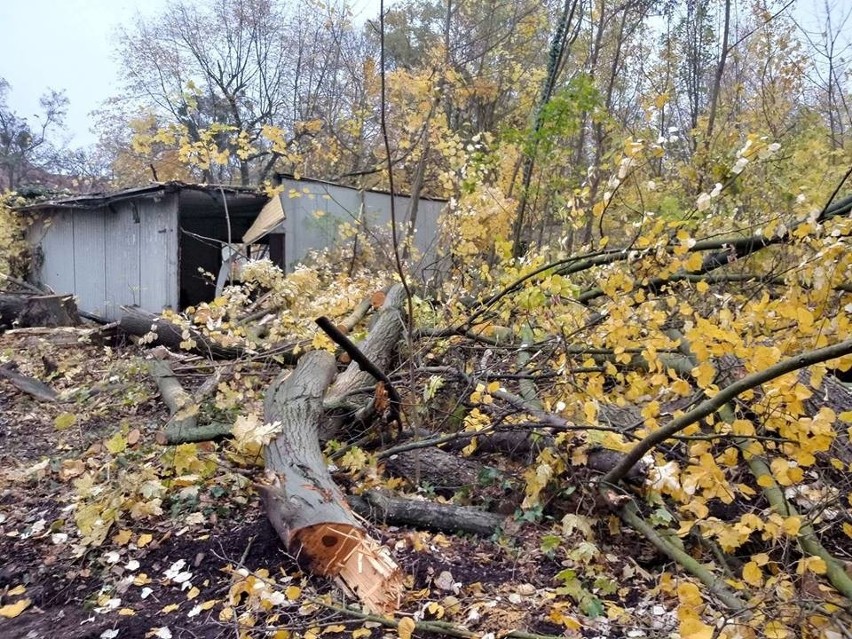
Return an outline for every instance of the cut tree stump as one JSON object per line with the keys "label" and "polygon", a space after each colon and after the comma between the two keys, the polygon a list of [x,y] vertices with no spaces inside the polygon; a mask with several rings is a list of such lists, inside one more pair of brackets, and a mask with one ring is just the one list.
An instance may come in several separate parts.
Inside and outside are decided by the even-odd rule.
{"label": "cut tree stump", "polygon": [[381,613],[396,611],[403,586],[402,573],[386,549],[369,537],[350,509],[343,494],[333,481],[325,464],[319,441],[319,424],[323,414],[323,397],[336,372],[335,357],[326,351],[314,351],[303,356],[292,373],[280,375],[268,390],[265,403],[266,422],[281,422],[284,431],[265,448],[266,482],[261,488],[269,519],[290,553],[316,574],[335,578],[373,611]]}
{"label": "cut tree stump", "polygon": [[80,319],[74,298],[70,295],[39,295],[1,294],[0,299],[0,327],[10,328],[14,326],[27,327],[43,327],[74,326],[80,324]]}

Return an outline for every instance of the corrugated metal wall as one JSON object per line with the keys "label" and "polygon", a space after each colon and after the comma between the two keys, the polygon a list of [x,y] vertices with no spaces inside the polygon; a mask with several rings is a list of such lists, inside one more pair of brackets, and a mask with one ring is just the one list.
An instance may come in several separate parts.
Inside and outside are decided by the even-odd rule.
{"label": "corrugated metal wall", "polygon": [[[338,229],[341,224],[348,222],[359,227],[368,234],[382,232],[378,237],[389,237],[390,219],[390,195],[317,182],[285,179],[281,182],[284,189],[280,196],[286,219],[274,233],[285,233],[285,252],[286,268],[289,272],[311,251],[331,246],[339,239]],[[438,218],[446,202],[422,199],[419,203],[414,238],[414,245],[422,257],[415,269],[422,272],[434,267],[437,257]],[[408,220],[411,198],[404,196],[395,196],[394,201],[399,228],[399,237],[403,238]],[[379,246],[390,255],[390,247],[386,241]],[[363,204],[364,222],[358,223]]]}
{"label": "corrugated metal wall", "polygon": [[155,198],[118,202],[112,206],[88,210],[51,209],[42,213],[29,231],[32,244],[41,246],[43,262],[35,278],[58,293],[75,293],[80,309],[113,320],[119,318],[121,305],[135,305],[152,312],[159,312],[165,307],[178,308],[178,195],[166,194]]}

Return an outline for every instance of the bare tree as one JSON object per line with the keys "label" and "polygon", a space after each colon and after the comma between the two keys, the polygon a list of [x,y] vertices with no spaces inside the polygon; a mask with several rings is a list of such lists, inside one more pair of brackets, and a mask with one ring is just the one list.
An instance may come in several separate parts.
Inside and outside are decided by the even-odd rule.
{"label": "bare tree", "polygon": [[68,100],[62,92],[50,90],[41,97],[40,104],[42,111],[37,123],[33,125],[25,118],[21,117],[8,106],[7,97],[10,87],[6,79],[0,78],[0,189],[6,188],[15,189],[30,179],[38,179],[48,167],[55,157],[55,149],[51,141],[51,135],[61,128],[66,114]]}

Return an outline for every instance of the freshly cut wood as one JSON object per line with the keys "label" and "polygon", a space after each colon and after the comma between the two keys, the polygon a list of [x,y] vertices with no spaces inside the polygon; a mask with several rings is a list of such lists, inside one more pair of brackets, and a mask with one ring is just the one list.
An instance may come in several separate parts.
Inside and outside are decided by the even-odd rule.
{"label": "freshly cut wood", "polygon": [[70,295],[39,295],[1,294],[0,299],[0,327],[10,328],[14,326],[27,327],[44,326],[42,327],[73,326],[80,324],[80,319],[74,298]]}
{"label": "freshly cut wood", "polygon": [[[173,324],[154,314],[130,307],[122,306],[123,314],[119,322],[119,329],[125,333],[139,337],[147,336],[151,332],[156,338],[150,343],[163,346],[176,351],[182,350],[180,344],[185,341],[183,335],[185,329]],[[191,351],[202,356],[217,359],[235,359],[244,354],[243,349],[223,346],[218,344],[194,329],[187,329],[190,337],[197,344]]]}
{"label": "freshly cut wood", "polygon": [[506,520],[505,516],[475,508],[406,498],[397,496],[384,491],[368,491],[362,495],[346,497],[349,505],[361,516],[377,524],[406,525],[418,528],[450,533],[460,532],[486,536],[492,535],[502,527]]}
{"label": "freshly cut wood", "polygon": [[387,614],[398,607],[403,584],[402,574],[387,550],[369,537],[350,509],[342,492],[334,483],[325,464],[319,442],[319,423],[323,413],[323,396],[336,372],[335,358],[329,352],[315,351],[303,356],[292,373],[280,375],[268,389],[265,404],[265,417],[268,422],[279,422],[284,426],[281,434],[265,448],[266,479],[261,488],[269,519],[289,551],[315,573],[335,578],[373,611]]}

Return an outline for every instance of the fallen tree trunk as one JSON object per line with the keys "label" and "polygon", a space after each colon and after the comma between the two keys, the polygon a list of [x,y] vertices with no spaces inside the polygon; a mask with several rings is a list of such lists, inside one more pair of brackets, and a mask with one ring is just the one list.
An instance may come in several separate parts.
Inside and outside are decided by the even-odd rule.
{"label": "fallen tree trunk", "polygon": [[0,327],[10,328],[14,326],[27,327],[39,327],[74,326],[80,324],[80,319],[74,298],[70,295],[36,295],[2,294],[0,298]]}
{"label": "fallen tree trunk", "polygon": [[[405,323],[402,312],[402,307],[405,300],[405,291],[401,285],[395,285],[388,292],[376,318],[375,322],[366,338],[357,346],[360,351],[379,371],[387,371],[396,346],[400,341]],[[330,409],[348,403],[355,392],[378,382],[371,373],[362,369],[354,360],[329,388],[324,401],[326,408]],[[327,416],[323,425],[323,438],[330,439],[335,437],[343,426],[344,420],[339,414]],[[363,406],[362,412],[355,418],[362,420],[367,418],[372,406]]]}
{"label": "fallen tree trunk", "polygon": [[11,363],[0,365],[0,378],[5,378],[19,390],[30,395],[39,401],[50,402],[55,402],[59,401],[59,397],[55,391],[44,383],[36,379],[17,372],[15,365]]}
{"label": "fallen tree trunk", "polygon": [[141,337],[153,332],[154,338],[150,343],[163,346],[175,351],[187,350],[181,348],[181,343],[185,341],[184,332],[188,331],[188,337],[197,344],[190,351],[202,356],[217,359],[235,359],[244,354],[244,350],[240,348],[221,346],[194,329],[184,329],[153,314],[129,307],[122,307],[123,314],[119,322],[119,330],[130,335]]}
{"label": "fallen tree trunk", "polygon": [[281,434],[265,448],[266,480],[261,488],[269,519],[289,551],[316,574],[337,578],[367,606],[376,612],[391,612],[397,608],[402,587],[402,574],[387,550],[369,538],[349,507],[342,492],[334,483],[325,464],[319,442],[319,423],[323,413],[323,396],[337,371],[334,356],[324,351],[314,351],[302,357],[294,371],[289,375],[283,374],[270,386],[265,403],[265,417],[268,422],[279,422],[284,426]]}
{"label": "fallen tree trunk", "polygon": [[470,507],[416,500],[396,496],[383,491],[369,491],[361,496],[349,496],[347,500],[350,506],[361,516],[379,524],[406,525],[421,529],[452,533],[468,533],[485,536],[490,536],[499,530],[507,520],[505,516]]}

